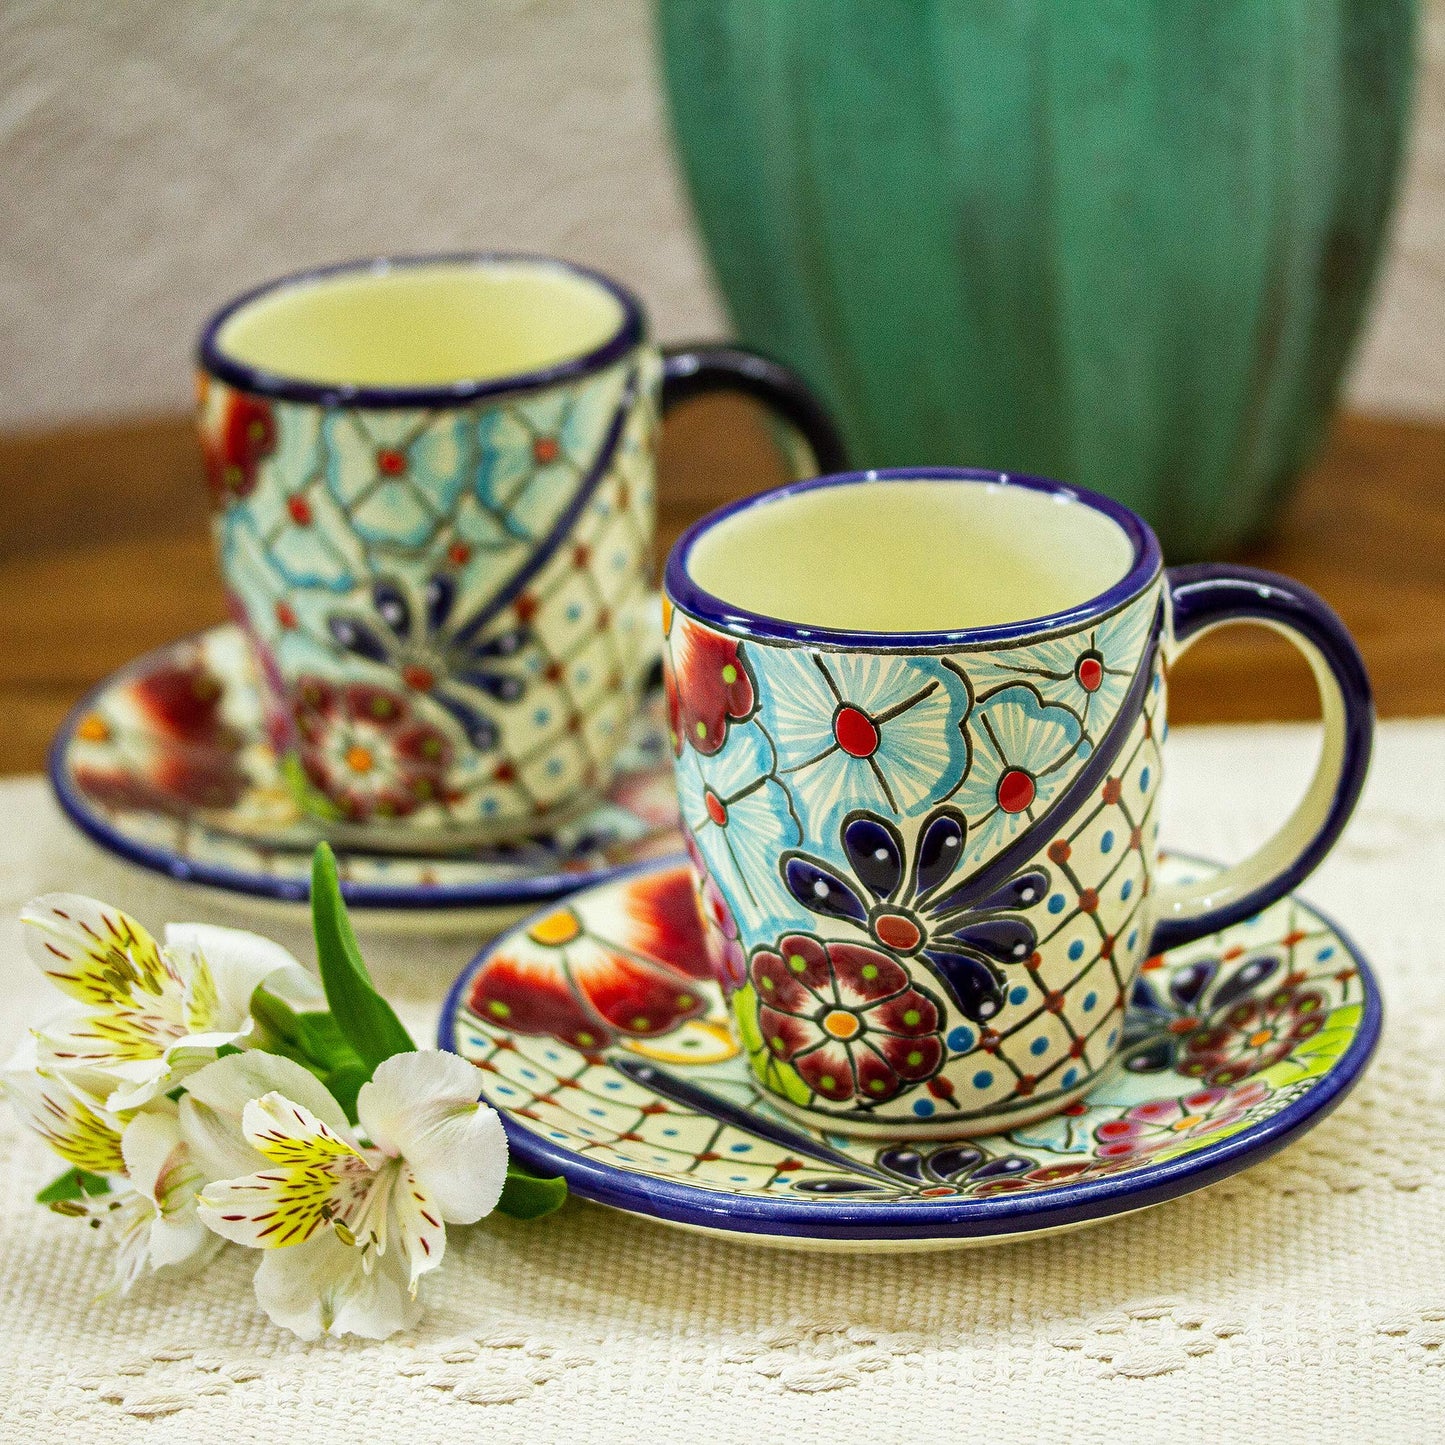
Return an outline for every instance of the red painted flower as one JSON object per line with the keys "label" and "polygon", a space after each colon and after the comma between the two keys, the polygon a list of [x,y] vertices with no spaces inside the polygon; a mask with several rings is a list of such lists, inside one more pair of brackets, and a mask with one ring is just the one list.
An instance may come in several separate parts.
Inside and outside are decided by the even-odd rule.
{"label": "red painted flower", "polygon": [[1229,1009],[1223,1017],[1188,1034],[1178,1071],[1187,1077],[1198,1078],[1213,1086],[1231,1085],[1270,1066],[1291,1054],[1298,1044],[1318,1033],[1326,1021],[1325,999],[1317,992],[1285,985],[1273,990],[1265,999],[1247,998]]}
{"label": "red painted flower", "polygon": [[601,1049],[621,1035],[652,1037],[670,1032],[681,1021],[704,1012],[706,1002],[696,982],[711,976],[687,864],[640,876],[623,888],[575,898],[511,937],[487,958],[469,988],[468,1006],[478,1017],[522,1033],[547,1035],[584,1050]]}
{"label": "red painted flower", "polygon": [[222,505],[229,497],[244,498],[254,492],[261,462],[274,453],[277,443],[276,421],[271,405],[263,399],[238,392],[229,392],[223,404],[219,426],[202,440],[209,487],[216,502]]}
{"label": "red painted flower", "polygon": [[1132,1159],[1157,1153],[1184,1141],[1214,1134],[1241,1120],[1252,1107],[1269,1097],[1271,1091],[1268,1085],[1257,1079],[1234,1088],[1210,1088],[1177,1098],[1161,1098],[1131,1107],[1119,1118],[1100,1125],[1095,1132],[1099,1158]]}
{"label": "red painted flower", "polygon": [[192,754],[164,748],[147,765],[109,769],[79,766],[73,775],[78,788],[97,804],[111,810],[145,812],[183,818],[197,809],[225,809],[235,806],[245,792],[249,782],[232,754],[219,750],[198,750]]}
{"label": "red painted flower", "polygon": [[680,754],[684,740],[702,755],[718,753],[726,740],[729,724],[749,718],[756,707],[756,690],[739,642],[711,631],[667,607],[668,643],[663,673],[674,751]]}
{"label": "red painted flower", "polygon": [[713,971],[726,994],[730,994],[742,986],[747,980],[747,957],[740,939],[740,930],[730,908],[708,870],[705,861],[690,832],[683,830],[683,838],[693,866],[693,876],[696,887],[697,906]]}
{"label": "red painted flower", "polygon": [[122,717],[112,722],[94,713],[78,725],[75,738],[83,744],[101,744],[107,751],[90,754],[75,770],[76,784],[100,806],[119,811],[139,811],[182,817],[200,809],[225,809],[237,804],[249,784],[240,762],[243,741],[222,715],[223,683],[198,655],[183,661],[166,660],[134,680],[125,689],[126,708]]}
{"label": "red painted flower", "polygon": [[980,1197],[1042,1189],[1067,1184],[1076,1184],[1116,1174],[1132,1166],[1141,1155],[1099,1159],[1094,1158],[1039,1165],[1022,1173],[983,1178],[965,1190],[974,1197]]}
{"label": "red painted flower", "polygon": [[446,800],[445,778],[453,757],[452,744],[438,728],[416,715],[406,700],[376,685],[337,686],[315,677],[298,680],[291,702],[302,765],[309,779],[351,821],[406,816],[427,803]]}
{"label": "red painted flower", "polygon": [[860,944],[824,942],[809,935],[788,934],[771,950],[760,949],[751,956],[750,976],[760,1004],[759,1025],[767,1048],[779,1059],[791,1064],[814,1092],[834,1102],[859,1101],[883,1102],[935,1073],[943,1061],[942,1008],[910,982],[907,972],[894,957]]}
{"label": "red painted flower", "polygon": [[221,711],[223,683],[198,657],[184,664],[165,663],[146,673],[130,685],[129,696],[143,715],[148,728],[158,737],[174,742],[195,745],[211,745],[229,736]]}

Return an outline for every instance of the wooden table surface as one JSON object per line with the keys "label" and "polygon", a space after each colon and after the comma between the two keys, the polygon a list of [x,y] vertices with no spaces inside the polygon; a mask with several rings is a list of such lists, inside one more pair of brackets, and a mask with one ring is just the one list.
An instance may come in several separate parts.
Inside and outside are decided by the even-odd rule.
{"label": "wooden table surface", "polygon": [[[210,550],[198,458],[187,418],[166,418],[0,439],[0,773],[38,770],[53,731],[86,688],[138,653],[222,619],[225,609]],[[1240,559],[1289,573],[1314,587],[1338,610],[1360,643],[1375,682],[1379,711],[1386,716],[1445,713],[1445,427],[1348,415],[1340,420],[1318,465],[1302,481],[1269,542]],[[660,457],[660,553],[692,518],[726,498],[776,482],[778,470],[757,419],[742,403],[709,398],[688,404],[669,422]],[[1313,683],[1304,664],[1283,641],[1252,627],[1203,641],[1172,679],[1171,719],[1186,722],[1308,718],[1317,714]]]}

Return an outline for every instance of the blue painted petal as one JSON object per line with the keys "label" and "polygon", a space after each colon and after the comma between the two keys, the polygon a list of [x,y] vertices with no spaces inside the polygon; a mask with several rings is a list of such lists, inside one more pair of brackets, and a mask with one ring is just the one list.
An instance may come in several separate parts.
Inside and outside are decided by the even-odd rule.
{"label": "blue painted petal", "polygon": [[521,677],[480,670],[464,670],[456,674],[457,680],[479,689],[500,702],[514,702],[524,694],[526,685]]}
{"label": "blue painted petal", "polygon": [[1030,958],[1036,946],[1036,935],[1032,927],[1023,919],[1006,917],[993,917],[967,922],[952,931],[950,936],[1002,963],[1022,963]]}
{"label": "blue painted petal", "polygon": [[488,609],[483,608],[462,624],[458,628],[454,634],[454,641],[462,646],[469,647],[473,642],[477,634],[490,619]]}
{"label": "blue painted petal", "polygon": [[1209,1002],[1211,1011],[1234,1003],[1244,996],[1254,991],[1261,982],[1276,972],[1280,965],[1279,957],[1272,955],[1260,955],[1248,961],[1218,987]]}
{"label": "blue painted petal", "polygon": [[[1183,1010],[1191,1010],[1215,976],[1218,969],[1218,960],[1213,958],[1201,958],[1173,971],[1168,982],[1169,993],[1176,1004]],[[1141,977],[1139,984],[1145,982]]]}
{"label": "blue painted petal", "polygon": [[1004,1156],[990,1160],[979,1167],[972,1176],[975,1180],[987,1178],[1005,1177],[1025,1172],[1037,1166],[1037,1161],[1023,1156]]}
{"label": "blue painted petal", "polygon": [[952,874],[963,855],[966,826],[963,815],[950,807],[938,810],[926,820],[920,832],[917,844],[913,893],[915,900],[941,886]]}
{"label": "blue painted petal", "polygon": [[456,597],[456,583],[454,578],[444,572],[431,576],[426,585],[425,595],[428,623],[432,631],[441,630],[450,615]]}
{"label": "blue painted petal", "polygon": [[529,634],[526,628],[516,627],[498,634],[482,643],[467,646],[467,650],[472,657],[479,660],[505,658],[516,655],[527,642]]}
{"label": "blue painted petal", "polygon": [[967,954],[945,951],[941,949],[927,949],[923,956],[929,961],[962,1012],[974,1022],[983,1022],[997,1014],[1003,1006],[1004,996],[1000,984],[993,971],[984,960]]}
{"label": "blue painted petal", "polygon": [[802,906],[819,915],[851,920],[861,925],[866,925],[867,910],[857,893],[846,883],[805,855],[794,855],[785,859],[783,870],[784,881],[792,895]]}
{"label": "blue painted petal", "polygon": [[897,830],[876,815],[863,814],[854,816],[846,822],[842,831],[842,844],[855,874],[879,901],[894,898],[903,878],[903,845]]}
{"label": "blue painted petal", "polygon": [[969,899],[970,884],[966,883],[930,905],[930,911],[934,917],[942,919],[953,909],[964,905],[974,912],[987,912],[1000,909],[1019,909],[1031,907],[1042,899],[1048,891],[1050,882],[1048,872],[1041,868],[1031,868],[1015,876],[980,900]]}
{"label": "blue painted petal", "polygon": [[[1135,981],[1131,990],[1130,1005],[1131,1010],[1155,1015],[1160,1019],[1171,1019],[1175,1013],[1161,1000],[1152,983],[1147,977],[1140,975]],[[1173,989],[1171,981],[1171,994]]]}
{"label": "blue painted petal", "polygon": [[441,692],[434,692],[431,696],[456,719],[463,729],[472,745],[479,751],[488,751],[496,745],[498,738],[498,729],[491,719],[456,699]]}
{"label": "blue painted petal", "polygon": [[927,1157],[926,1166],[928,1173],[942,1182],[953,1182],[968,1174],[984,1160],[983,1152],[975,1146],[964,1144],[953,1144],[938,1148]]}
{"label": "blue painted petal", "polygon": [[1124,1069],[1131,1073],[1155,1073],[1164,1071],[1173,1065],[1177,1050],[1177,1041],[1171,1034],[1164,1033],[1152,1036],[1127,1052],[1122,1061]]}
{"label": "blue painted petal", "polygon": [[913,1180],[921,1182],[923,1178],[923,1157],[916,1148],[905,1146],[894,1146],[880,1151],[874,1161],[879,1167]]}
{"label": "blue painted petal", "polygon": [[377,634],[364,623],[344,615],[334,614],[327,619],[328,630],[339,646],[347,651],[380,663],[387,663],[391,652]]}
{"label": "blue painted petal", "polygon": [[388,581],[383,580],[375,583],[372,589],[373,604],[381,617],[396,635],[403,640],[410,639],[412,631],[412,622],[410,606],[400,588]]}

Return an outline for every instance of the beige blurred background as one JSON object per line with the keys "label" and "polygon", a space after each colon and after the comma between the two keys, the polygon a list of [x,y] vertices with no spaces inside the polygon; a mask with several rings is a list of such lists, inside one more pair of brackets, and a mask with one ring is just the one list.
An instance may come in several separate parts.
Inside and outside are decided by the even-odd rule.
{"label": "beige blurred background", "polygon": [[[650,5],[634,0],[293,0],[0,0],[0,392],[0,429],[25,432],[76,420],[174,412],[189,405],[190,340],[210,307],[251,283],[309,263],[371,253],[446,248],[531,248],[581,259],[614,273],[643,295],[664,340],[718,333],[724,326],[668,151],[652,49]],[[1370,411],[1445,417],[1445,0],[1427,0],[1415,137],[1383,287],[1349,387],[1352,403]]]}

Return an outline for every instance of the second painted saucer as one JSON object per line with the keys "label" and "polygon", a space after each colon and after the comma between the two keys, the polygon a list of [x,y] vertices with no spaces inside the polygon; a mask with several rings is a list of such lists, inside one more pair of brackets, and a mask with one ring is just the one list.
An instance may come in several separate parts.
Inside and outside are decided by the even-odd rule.
{"label": "second painted saucer", "polygon": [[[1321,1121],[1358,1080],[1375,1047],[1382,1021],[1379,990],[1363,956],[1329,920],[1293,895],[1215,936],[1147,960],[1133,989],[1121,1053],[1084,1097],[1048,1119],[989,1137],[926,1143],[857,1138],[813,1128],[779,1112],[754,1083],[747,1055],[765,1053],[762,1038],[734,1042],[720,990],[710,979],[686,859],[646,862],[529,918],[493,942],[462,972],[442,1010],[438,1044],[476,1062],[486,1077],[482,1097],[500,1112],[515,1157],[538,1173],[563,1175],[578,1196],[664,1222],[755,1244],[857,1251],[932,1249],[996,1243],[1095,1223],[1182,1196],[1260,1162]],[[1171,882],[1196,877],[1213,866],[1166,858],[1160,872]]]}
{"label": "second painted saucer", "polygon": [[[311,850],[322,834],[299,808],[287,786],[264,726],[260,692],[245,638],[235,625],[223,625],[144,655],[100,684],[71,712],[52,745],[48,772],[59,803],[72,821],[103,849],[177,880],[223,890],[231,903],[299,911],[308,897]],[[660,698],[654,696],[635,726],[608,798],[545,838],[436,857],[338,848],[344,893],[358,927],[375,932],[421,927],[430,932],[494,931],[537,905],[609,876],[628,864],[678,847],[676,800]]]}

